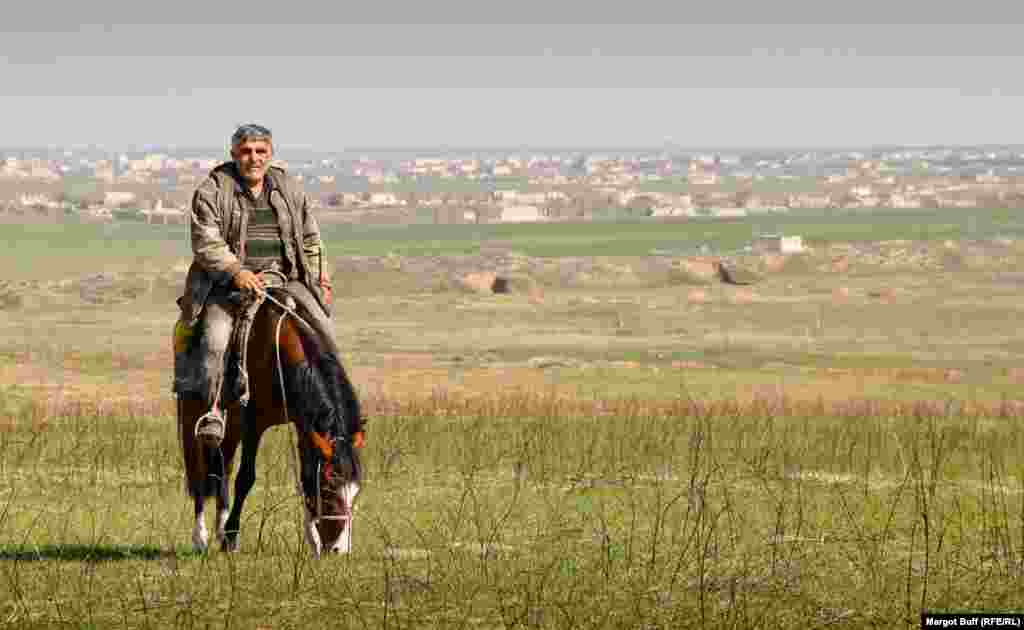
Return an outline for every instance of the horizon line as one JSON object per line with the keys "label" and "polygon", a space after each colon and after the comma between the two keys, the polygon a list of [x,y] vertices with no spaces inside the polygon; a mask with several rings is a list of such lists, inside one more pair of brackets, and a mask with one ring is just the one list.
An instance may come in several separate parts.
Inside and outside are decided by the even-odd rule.
{"label": "horizon line", "polygon": [[[1024,142],[934,143],[910,143],[824,144],[812,145],[806,144],[776,145],[702,144],[688,145],[667,141],[662,143],[610,144],[573,144],[569,143],[535,144],[490,144],[486,145],[456,144],[365,145],[331,148],[305,144],[281,144],[276,146],[277,152],[299,150],[326,153],[441,151],[451,152],[458,151],[492,152],[497,151],[606,151],[610,150],[675,151],[792,151],[910,149],[942,149],[995,147],[1004,148],[1024,148]],[[226,153],[226,147],[203,145],[178,144],[112,145],[73,143],[63,145],[51,144],[0,146],[0,152],[7,151],[73,150],[151,152],[163,150],[178,151],[184,150]]]}

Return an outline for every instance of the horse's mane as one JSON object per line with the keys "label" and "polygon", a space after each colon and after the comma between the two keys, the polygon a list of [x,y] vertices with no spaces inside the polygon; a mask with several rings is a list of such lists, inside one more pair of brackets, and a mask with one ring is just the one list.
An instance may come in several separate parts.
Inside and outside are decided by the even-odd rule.
{"label": "horse's mane", "polygon": [[[338,357],[314,331],[292,319],[307,359],[304,365],[284,369],[284,381],[289,409],[295,416],[303,419],[306,431],[314,431],[337,440],[333,464],[339,472],[353,479],[358,479],[360,465],[351,444],[353,434],[362,428],[361,407],[355,391]],[[273,312],[272,322],[283,314],[283,309],[268,301],[262,307]]]}

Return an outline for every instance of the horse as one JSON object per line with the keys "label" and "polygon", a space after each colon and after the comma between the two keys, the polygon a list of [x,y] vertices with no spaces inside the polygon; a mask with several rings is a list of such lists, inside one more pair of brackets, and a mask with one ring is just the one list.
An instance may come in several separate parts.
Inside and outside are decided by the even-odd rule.
{"label": "horse", "polygon": [[[279,292],[276,300],[268,290],[252,322],[245,362],[251,396],[244,407],[237,401],[226,407],[223,441],[213,445],[195,435],[196,421],[209,409],[203,397],[178,396],[178,426],[184,464],[187,491],[194,502],[195,521],[192,533],[193,550],[202,553],[208,550],[209,536],[204,515],[206,501],[214,497],[217,509],[215,535],[225,553],[239,550],[240,519],[246,497],[256,481],[256,456],[262,436],[269,427],[291,423],[295,428],[299,492],[303,495],[304,535],[314,557],[324,553],[347,553],[351,551],[354,500],[360,489],[361,466],[356,449],[364,446],[363,420],[355,391],[337,357],[322,351],[314,332],[282,307],[294,308],[294,302]],[[239,444],[242,456],[234,486],[235,496],[229,510],[228,486]],[[312,384],[293,377],[295,366],[318,366]],[[317,430],[311,416],[324,417],[325,409],[339,421]]]}

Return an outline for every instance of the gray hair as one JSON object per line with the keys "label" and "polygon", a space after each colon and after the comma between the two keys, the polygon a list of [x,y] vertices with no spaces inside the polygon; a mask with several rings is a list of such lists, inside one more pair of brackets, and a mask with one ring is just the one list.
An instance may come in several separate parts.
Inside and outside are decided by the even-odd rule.
{"label": "gray hair", "polygon": [[268,128],[257,124],[243,124],[236,129],[231,138],[232,148],[246,141],[253,140],[265,140],[272,143],[272,133]]}

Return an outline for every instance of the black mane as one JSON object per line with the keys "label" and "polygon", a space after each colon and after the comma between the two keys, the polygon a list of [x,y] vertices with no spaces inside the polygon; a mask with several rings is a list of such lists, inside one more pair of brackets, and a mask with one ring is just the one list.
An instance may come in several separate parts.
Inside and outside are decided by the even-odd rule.
{"label": "black mane", "polygon": [[[353,434],[362,428],[361,406],[353,386],[339,358],[307,327],[300,325],[295,327],[300,336],[307,361],[297,366],[284,366],[284,379],[290,415],[303,419],[305,431],[314,431],[336,440],[332,465],[338,474],[355,481],[361,476],[358,459],[352,445]],[[303,464],[303,483],[308,495],[314,494],[316,465],[311,461]]]}

